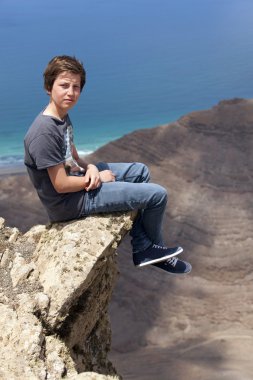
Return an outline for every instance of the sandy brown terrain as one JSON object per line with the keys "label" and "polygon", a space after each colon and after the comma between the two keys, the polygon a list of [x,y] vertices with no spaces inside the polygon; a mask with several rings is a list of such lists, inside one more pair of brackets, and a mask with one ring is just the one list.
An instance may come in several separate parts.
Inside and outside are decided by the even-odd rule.
{"label": "sandy brown terrain", "polygon": [[23,232],[25,232],[35,224],[44,224],[48,222],[47,215],[38,198],[36,192],[32,186],[24,168],[24,173],[22,173],[11,175],[0,175],[0,214],[6,221],[6,225],[13,227],[18,227]]}
{"label": "sandy brown terrain", "polygon": [[[136,269],[132,264],[130,244],[127,240],[121,245],[119,257],[120,275],[111,305],[112,333],[113,337],[111,359],[124,379],[148,380],[249,380],[253,380],[253,261],[252,257],[253,245],[253,100],[234,100],[220,103],[211,110],[192,113],[171,124],[152,129],[137,131],[105,146],[91,156],[91,160],[124,161],[142,161],[150,166],[153,181],[161,184],[168,189],[170,196],[164,227],[167,244],[180,244],[185,248],[182,257],[192,262],[193,270],[191,274],[182,278],[167,275],[155,268]],[[45,223],[47,217],[25,175],[0,177],[0,215],[6,218],[8,224],[25,230],[35,223]]]}

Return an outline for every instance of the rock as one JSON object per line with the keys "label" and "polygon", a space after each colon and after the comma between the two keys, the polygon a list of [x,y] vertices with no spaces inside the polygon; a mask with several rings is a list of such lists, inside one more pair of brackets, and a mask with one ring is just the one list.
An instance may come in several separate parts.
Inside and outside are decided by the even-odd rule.
{"label": "rock", "polygon": [[82,379],[81,373],[92,371],[91,375],[86,375],[82,378],[112,379],[116,372],[107,357],[111,340],[110,325],[108,321],[107,309],[118,271],[115,259],[114,243],[119,241],[127,232],[131,224],[132,214],[116,214],[104,216],[94,217],[50,226],[34,228],[22,236],[18,230],[5,227],[3,220],[0,238],[0,243],[9,259],[2,260],[0,270],[1,291],[0,296],[0,327],[1,331],[0,348],[0,378],[4,380],[11,379],[43,380],[48,379]]}
{"label": "rock", "polygon": [[78,374],[75,378],[75,380],[117,380],[120,378],[113,376],[106,376],[92,372],[85,372],[87,373]]}
{"label": "rock", "polygon": [[42,359],[41,356],[43,349],[43,344],[44,338],[42,332],[42,326],[38,322],[37,318],[30,313],[16,311],[7,305],[0,304],[0,322],[1,330],[0,353],[0,360],[1,364],[0,371],[0,378],[3,380],[20,380],[21,378],[35,380],[36,379],[42,380],[46,379],[46,368]]}
{"label": "rock", "polygon": [[0,229],[4,228],[5,222],[4,218],[0,217]]}
{"label": "rock", "polygon": [[10,259],[10,255],[8,247],[7,249],[6,249],[2,252],[0,254],[0,265],[1,267],[5,267],[6,266],[9,259]]}
{"label": "rock", "polygon": [[11,279],[12,279],[13,287],[16,287],[19,283],[25,279],[27,279],[30,273],[35,269],[35,265],[33,262],[26,264],[26,263],[25,259],[21,256],[21,254],[17,252],[14,259],[10,273]]}
{"label": "rock", "polygon": [[11,233],[9,237],[9,242],[12,243],[16,241],[18,237],[19,233],[19,230],[17,228],[13,228],[11,231]]}
{"label": "rock", "polygon": [[74,363],[71,359],[70,355],[65,345],[60,340],[53,336],[47,336],[46,339],[46,352],[45,352],[47,372],[47,379],[60,379],[64,377],[67,372],[68,379],[71,375],[75,379],[76,373]]}
{"label": "rock", "polygon": [[44,314],[44,316],[47,312],[49,305],[50,301],[49,297],[45,294],[41,292],[40,292],[36,294],[34,298],[35,300],[35,311],[38,311]]}
{"label": "rock", "polygon": [[[75,223],[53,226],[42,234],[40,241],[34,254],[34,261],[38,274],[38,279],[43,287],[45,293],[50,295],[50,304],[47,321],[53,328],[58,327],[63,324],[70,308],[74,306],[81,294],[85,293],[100,271],[107,267],[107,263],[113,266],[113,261],[114,249],[113,245],[117,239],[121,239],[122,224],[124,227],[124,218],[106,218],[103,216],[94,216],[94,217],[76,221]],[[113,278],[115,270],[107,273],[108,278]],[[73,289],[75,289],[75,295],[73,295]]]}

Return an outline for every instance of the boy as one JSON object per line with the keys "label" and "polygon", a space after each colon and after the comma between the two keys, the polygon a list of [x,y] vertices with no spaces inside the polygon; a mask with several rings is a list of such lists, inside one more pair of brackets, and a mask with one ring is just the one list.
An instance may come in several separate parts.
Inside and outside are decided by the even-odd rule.
{"label": "boy", "polygon": [[65,221],[97,213],[118,211],[139,210],[131,232],[133,252],[133,261],[136,266],[154,265],[171,273],[177,274],[190,273],[191,265],[174,257],[184,250],[180,247],[170,248],[164,246],[161,232],[163,216],[167,200],[166,190],[157,184],[148,183],[150,177],[148,168],[140,163],[107,163],[89,164],[80,158],[73,142],[73,131],[68,112],[77,102],[85,83],[85,71],[82,64],[75,57],[65,56],[56,56],[48,64],[44,73],[44,87],[50,97],[49,103],[46,107],[36,118],[25,136],[25,163],[31,180],[37,191],[38,195],[46,209],[51,222]]}

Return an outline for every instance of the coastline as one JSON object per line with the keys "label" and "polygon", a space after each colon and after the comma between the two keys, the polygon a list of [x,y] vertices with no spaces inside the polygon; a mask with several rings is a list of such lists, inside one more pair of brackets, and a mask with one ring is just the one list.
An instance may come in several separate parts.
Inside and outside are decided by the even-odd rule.
{"label": "coastline", "polygon": [[21,174],[25,174],[27,173],[26,168],[24,164],[15,164],[13,165],[8,165],[0,166],[0,177],[4,176],[13,175]]}

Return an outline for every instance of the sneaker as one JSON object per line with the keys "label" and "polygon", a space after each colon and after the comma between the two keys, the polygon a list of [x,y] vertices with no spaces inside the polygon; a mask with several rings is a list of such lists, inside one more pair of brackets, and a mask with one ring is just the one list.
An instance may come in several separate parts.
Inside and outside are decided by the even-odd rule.
{"label": "sneaker", "polygon": [[161,246],[154,244],[152,246],[147,249],[143,251],[137,252],[133,254],[133,260],[135,265],[138,266],[142,267],[143,266],[152,264],[166,260],[181,253],[184,250],[180,247],[178,247],[170,248]]}
{"label": "sneaker", "polygon": [[153,264],[154,266],[164,270],[169,273],[174,274],[186,274],[191,272],[192,267],[190,263],[186,262],[175,257],[173,257],[168,260],[160,263]]}

